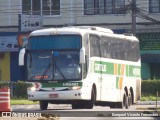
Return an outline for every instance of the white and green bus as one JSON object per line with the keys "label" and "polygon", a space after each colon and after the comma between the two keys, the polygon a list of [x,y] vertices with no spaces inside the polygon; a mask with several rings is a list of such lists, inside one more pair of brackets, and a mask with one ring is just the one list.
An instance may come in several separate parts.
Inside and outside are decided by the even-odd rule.
{"label": "white and green bus", "polygon": [[141,94],[141,77],[140,73],[141,69],[139,49],[139,42],[137,38],[131,35],[119,34],[115,34],[112,30],[104,28],[99,27],[81,26],[77,26],[73,27],[51,28],[49,29],[37,30],[30,33],[26,47],[21,50],[19,56],[19,65],[25,65],[27,73],[27,82],[33,83],[33,87],[28,88],[27,92],[28,94],[28,99],[34,101],[39,101],[41,111],[47,109],[49,103],[54,104],[71,104],[73,109],[80,109],[84,108],[88,109],[92,109],[94,105],[109,106],[112,108],[129,108],[130,105],[140,100]]}

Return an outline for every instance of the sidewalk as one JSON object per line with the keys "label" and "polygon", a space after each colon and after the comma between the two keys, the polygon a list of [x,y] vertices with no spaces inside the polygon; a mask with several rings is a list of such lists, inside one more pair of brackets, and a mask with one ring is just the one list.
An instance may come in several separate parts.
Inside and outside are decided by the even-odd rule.
{"label": "sidewalk", "polygon": [[[139,105],[156,105],[156,101],[140,101],[136,104]],[[157,105],[160,105],[160,101],[157,101]]]}
{"label": "sidewalk", "polygon": [[[149,110],[147,111],[152,110],[157,111],[155,110],[159,111],[160,111],[160,101],[157,101],[157,105],[156,106],[156,101],[140,101],[136,104],[132,106],[134,106],[136,110],[144,110],[146,111]],[[157,107],[157,108],[156,109],[156,107]]]}

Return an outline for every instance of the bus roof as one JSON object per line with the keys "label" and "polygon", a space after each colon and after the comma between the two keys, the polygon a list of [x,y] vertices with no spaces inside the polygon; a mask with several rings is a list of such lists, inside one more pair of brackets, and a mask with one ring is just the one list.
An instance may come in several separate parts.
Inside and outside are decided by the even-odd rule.
{"label": "bus roof", "polygon": [[71,34],[84,35],[86,33],[92,33],[96,34],[100,36],[102,35],[112,37],[123,39],[133,40],[134,41],[138,41],[138,39],[134,36],[130,34],[116,34],[110,29],[105,28],[101,27],[93,26],[70,26],[68,27],[54,28],[50,28],[38,30],[36,30],[32,32],[31,32],[30,36],[36,36],[51,35],[66,34]]}

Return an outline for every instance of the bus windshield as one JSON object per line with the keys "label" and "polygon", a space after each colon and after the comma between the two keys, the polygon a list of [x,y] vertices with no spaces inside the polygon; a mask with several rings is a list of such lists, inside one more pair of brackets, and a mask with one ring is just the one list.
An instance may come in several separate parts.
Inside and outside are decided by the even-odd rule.
{"label": "bus windshield", "polygon": [[77,51],[43,51],[39,52],[28,52],[27,57],[27,63],[28,79],[29,81],[40,80],[61,80],[80,80],[81,78],[81,66],[79,63],[79,52]]}
{"label": "bus windshield", "polygon": [[28,48],[30,50],[62,50],[75,49],[77,49],[75,50],[80,49],[81,45],[81,36],[79,35],[52,35],[48,36],[33,36],[29,37],[29,41]]}

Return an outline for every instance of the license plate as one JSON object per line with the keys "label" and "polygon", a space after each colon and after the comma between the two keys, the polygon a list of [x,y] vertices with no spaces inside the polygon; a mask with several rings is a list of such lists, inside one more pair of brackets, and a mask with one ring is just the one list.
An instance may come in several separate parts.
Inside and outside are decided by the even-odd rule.
{"label": "license plate", "polygon": [[58,94],[49,94],[49,98],[57,98],[58,96]]}

